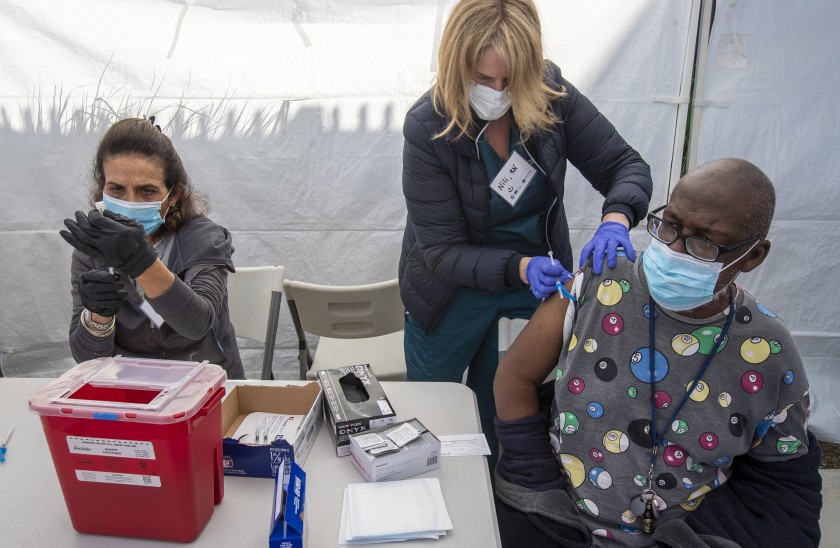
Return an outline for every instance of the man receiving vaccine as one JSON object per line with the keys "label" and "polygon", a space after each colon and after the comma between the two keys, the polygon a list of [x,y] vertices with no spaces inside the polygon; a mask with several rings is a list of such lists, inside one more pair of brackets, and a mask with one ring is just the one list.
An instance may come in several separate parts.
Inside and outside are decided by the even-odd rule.
{"label": "man receiving vaccine", "polygon": [[[788,327],[771,311],[736,282],[738,274],[759,268],[771,249],[767,237],[776,201],[772,183],[756,166],[744,160],[724,159],[699,167],[678,182],[668,204],[647,214],[647,228],[652,242],[635,263],[621,259],[613,270],[597,275],[588,266],[566,286],[578,301],[553,296],[545,300],[503,359],[496,376],[497,432],[503,451],[496,478],[502,536],[514,543],[529,539],[528,545],[670,547],[725,547],[745,544],[801,546],[819,541],[820,489],[818,447],[806,430],[809,406],[808,381]],[[541,415],[538,390],[548,375],[555,379],[550,416]],[[761,477],[751,484],[744,479]]]}

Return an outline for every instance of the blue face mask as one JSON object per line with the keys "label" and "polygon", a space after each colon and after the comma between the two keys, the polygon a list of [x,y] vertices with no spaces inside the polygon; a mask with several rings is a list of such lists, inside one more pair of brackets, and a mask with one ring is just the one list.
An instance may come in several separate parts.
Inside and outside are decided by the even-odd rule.
{"label": "blue face mask", "polygon": [[150,202],[129,202],[110,197],[103,193],[103,201],[106,209],[114,213],[122,215],[138,221],[144,228],[146,234],[149,235],[155,232],[164,222],[160,214],[160,208],[171,192],[171,188],[162,201]]}
{"label": "blue face mask", "polygon": [[674,311],[690,310],[709,303],[715,296],[714,290],[721,272],[737,262],[753,249],[758,241],[753,244],[744,254],[725,266],[721,263],[702,261],[691,256],[671,250],[667,245],[653,238],[650,246],[644,252],[642,264],[651,296],[663,308]]}

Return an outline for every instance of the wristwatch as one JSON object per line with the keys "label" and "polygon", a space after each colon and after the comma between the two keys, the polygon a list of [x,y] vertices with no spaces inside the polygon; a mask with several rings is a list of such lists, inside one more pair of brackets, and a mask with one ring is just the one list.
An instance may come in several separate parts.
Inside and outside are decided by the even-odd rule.
{"label": "wristwatch", "polygon": [[94,321],[91,313],[86,307],[82,312],[80,317],[82,324],[87,332],[96,337],[104,338],[112,334],[115,328],[115,316],[113,316],[109,322],[104,324]]}

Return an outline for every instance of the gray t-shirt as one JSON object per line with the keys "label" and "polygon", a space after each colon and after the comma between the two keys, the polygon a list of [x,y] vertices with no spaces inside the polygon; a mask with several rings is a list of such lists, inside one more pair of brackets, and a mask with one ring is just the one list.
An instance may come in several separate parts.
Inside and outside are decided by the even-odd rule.
{"label": "gray t-shirt", "polygon": [[735,289],[735,316],[723,343],[676,418],[672,415],[724,327],[729,309],[709,319],[688,319],[654,305],[655,352],[649,347],[651,301],[641,266],[643,256],[634,263],[621,259],[616,268],[594,277],[589,269],[577,278],[574,290],[580,294],[578,306],[570,306],[565,324],[567,333],[557,372],[550,438],[556,455],[570,476],[570,492],[597,546],[651,546],[651,538],[641,532],[643,504],[637,501],[646,486],[652,451],[650,357],[654,354],[654,400],[656,429],[665,438],[657,450],[652,477],[662,520],[677,518],[701,505],[704,495],[726,481],[734,458],[747,453],[760,460],[787,460],[807,453],[808,382],[789,330],[780,319],[741,288]]}

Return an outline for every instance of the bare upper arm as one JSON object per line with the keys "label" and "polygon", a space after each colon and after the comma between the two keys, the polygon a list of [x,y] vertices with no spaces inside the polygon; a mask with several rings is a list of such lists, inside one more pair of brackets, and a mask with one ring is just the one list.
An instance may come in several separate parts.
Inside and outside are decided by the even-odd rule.
{"label": "bare upper arm", "polygon": [[569,300],[556,293],[541,304],[531,319],[506,353],[502,363],[510,362],[512,367],[516,369],[523,380],[527,380],[537,385],[541,383],[556,365],[563,345],[563,328]]}
{"label": "bare upper arm", "polygon": [[[503,420],[512,420],[539,413],[537,389],[557,364],[563,344],[563,328],[569,301],[558,294],[554,294],[542,303],[503,357],[496,374],[494,385],[494,390],[498,417]],[[566,288],[571,288],[571,280]]]}

